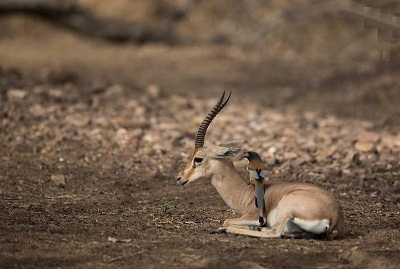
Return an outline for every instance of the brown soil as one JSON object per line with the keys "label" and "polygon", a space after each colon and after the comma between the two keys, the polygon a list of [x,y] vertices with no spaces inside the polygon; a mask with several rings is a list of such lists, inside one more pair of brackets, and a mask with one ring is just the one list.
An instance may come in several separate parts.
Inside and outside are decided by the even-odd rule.
{"label": "brown soil", "polygon": [[[228,45],[176,46],[152,45],[142,46],[110,44],[73,35],[32,19],[11,17],[1,23],[12,28],[34,22],[46,39],[27,33],[0,39],[0,50],[3,68],[0,76],[1,132],[0,145],[0,268],[255,268],[256,264],[270,268],[400,268],[400,175],[400,138],[399,134],[400,104],[398,62],[373,63],[363,70],[333,71],[325,66],[319,76],[312,76],[303,63],[291,63],[291,58],[281,60],[261,51],[253,51]],[[268,240],[210,233],[233,214],[208,182],[201,182],[188,188],[177,186],[175,177],[191,153],[194,135],[201,120],[223,90],[233,90],[232,101],[211,126],[205,143],[217,143],[236,138],[246,138],[245,148],[258,150],[266,160],[275,158],[271,167],[271,180],[301,181],[315,183],[333,192],[344,208],[347,233],[344,239],[334,241],[291,239]],[[267,150],[276,147],[277,156],[270,156]],[[237,162],[240,170],[244,163]]]}

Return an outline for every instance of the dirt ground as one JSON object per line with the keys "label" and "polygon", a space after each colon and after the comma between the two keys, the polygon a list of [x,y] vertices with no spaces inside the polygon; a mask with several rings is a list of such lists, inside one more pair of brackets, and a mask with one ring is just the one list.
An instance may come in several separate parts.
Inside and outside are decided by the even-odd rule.
{"label": "dirt ground", "polygon": [[[31,34],[25,27],[34,19],[8,17],[0,23],[23,34],[6,34],[3,27],[0,43],[1,70],[0,75],[0,268],[365,268],[400,268],[400,174],[400,94],[399,59],[391,62],[374,61],[366,68],[332,70],[329,66],[308,68],[308,62],[296,61],[296,56],[274,57],[261,50],[254,51],[224,44],[206,44],[194,46],[172,46],[157,44],[143,46],[114,44],[84,38],[35,20],[35,29],[46,37]],[[243,148],[259,151],[270,168],[271,180],[311,182],[332,191],[343,207],[347,233],[345,238],[333,241],[293,239],[260,239],[212,233],[226,219],[235,216],[209,182],[200,182],[187,188],[178,187],[175,177],[191,154],[198,125],[224,90],[232,90],[231,102],[210,126],[205,143],[213,144],[240,138],[246,139]],[[241,160],[234,162],[243,174],[245,162]]]}

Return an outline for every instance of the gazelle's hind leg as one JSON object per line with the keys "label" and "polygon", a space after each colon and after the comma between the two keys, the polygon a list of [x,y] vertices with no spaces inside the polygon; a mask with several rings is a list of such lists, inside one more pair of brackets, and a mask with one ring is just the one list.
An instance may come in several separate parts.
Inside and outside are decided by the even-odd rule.
{"label": "gazelle's hind leg", "polygon": [[292,222],[290,217],[287,218],[280,222],[270,229],[264,227],[259,230],[253,230],[248,226],[238,226],[236,225],[223,227],[219,228],[219,231],[222,232],[235,234],[263,238],[279,238],[283,237],[294,238],[298,238],[319,239],[324,235],[319,235],[303,231],[302,229]]}
{"label": "gazelle's hind leg", "polygon": [[[231,220],[226,220],[229,221],[229,225],[219,228],[219,231],[229,233],[250,236],[254,237],[269,238],[281,238],[282,236],[286,237],[295,238],[318,238],[320,236],[312,233],[306,232],[294,221],[295,218],[288,214],[281,214],[277,220],[278,222],[271,228],[264,228],[264,227],[259,230],[252,230],[250,226],[252,222],[245,222],[243,217]],[[241,224],[247,226],[238,226]]]}

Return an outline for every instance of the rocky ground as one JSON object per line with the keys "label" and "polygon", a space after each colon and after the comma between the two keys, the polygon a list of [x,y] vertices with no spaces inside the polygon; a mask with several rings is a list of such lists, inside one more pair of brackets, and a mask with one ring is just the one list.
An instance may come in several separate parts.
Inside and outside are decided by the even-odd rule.
{"label": "rocky ground", "polygon": [[[68,82],[55,85],[33,81],[25,78],[15,70],[4,70],[1,80],[1,193],[1,251],[0,268],[72,267],[134,268],[255,268],[255,264],[277,268],[376,268],[376,263],[384,264],[388,268],[395,268],[399,262],[400,244],[399,220],[400,184],[399,174],[400,156],[400,135],[394,131],[377,129],[373,121],[339,118],[333,115],[315,111],[288,110],[284,112],[260,105],[245,98],[246,92],[233,91],[231,103],[216,119],[209,129],[206,143],[217,143],[234,139],[245,138],[243,148],[259,151],[271,170],[270,180],[312,182],[333,192],[343,206],[348,234],[344,239],[335,241],[297,240],[293,239],[267,240],[228,235],[211,234],[212,229],[219,227],[226,218],[234,216],[209,183],[203,182],[186,189],[176,185],[175,176],[188,158],[193,146],[193,138],[202,119],[220,96],[218,91],[208,98],[167,93],[153,85],[140,89],[116,84],[103,86],[75,84]],[[236,161],[238,169],[244,172],[245,161]]]}

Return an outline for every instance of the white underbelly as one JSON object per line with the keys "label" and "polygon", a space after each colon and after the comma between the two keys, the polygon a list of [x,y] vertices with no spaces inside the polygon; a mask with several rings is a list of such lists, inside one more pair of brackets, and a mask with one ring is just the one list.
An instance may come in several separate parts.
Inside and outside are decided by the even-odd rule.
{"label": "white underbelly", "polygon": [[267,223],[269,227],[273,227],[276,223],[276,214],[277,210],[276,209],[272,209],[274,210],[271,210],[267,216]]}

